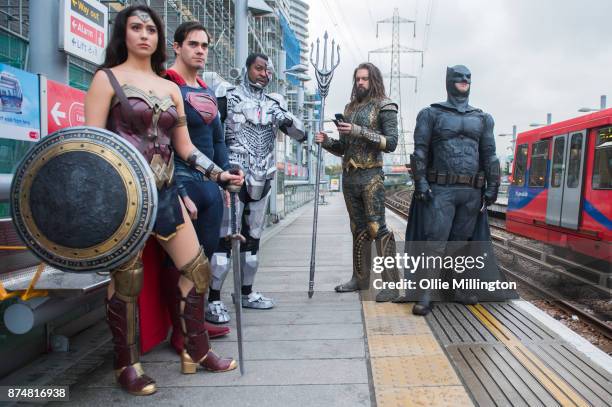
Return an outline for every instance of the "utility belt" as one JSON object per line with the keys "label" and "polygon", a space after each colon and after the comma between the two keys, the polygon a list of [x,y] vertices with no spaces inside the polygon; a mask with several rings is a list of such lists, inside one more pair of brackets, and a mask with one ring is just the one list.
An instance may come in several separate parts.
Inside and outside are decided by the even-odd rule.
{"label": "utility belt", "polygon": [[363,169],[380,168],[384,167],[382,162],[371,162],[361,163],[355,162],[352,158],[346,162],[343,163],[343,169],[348,172],[352,170],[359,169]]}
{"label": "utility belt", "polygon": [[485,183],[485,176],[484,172],[479,172],[474,175],[467,175],[455,174],[438,171],[434,169],[429,169],[427,172],[427,181],[430,183],[434,183],[440,185],[467,185],[476,188],[482,188]]}

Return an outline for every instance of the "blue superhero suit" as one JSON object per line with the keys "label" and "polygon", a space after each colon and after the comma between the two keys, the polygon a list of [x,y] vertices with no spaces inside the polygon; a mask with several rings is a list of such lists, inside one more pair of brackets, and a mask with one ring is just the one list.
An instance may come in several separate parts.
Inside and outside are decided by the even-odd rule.
{"label": "blue superhero suit", "polygon": [[[217,101],[214,93],[201,79],[197,79],[200,86],[196,88],[188,86],[184,80],[176,71],[170,70],[165,72],[167,78],[178,84],[183,97],[189,135],[194,146],[224,170],[228,170],[230,166],[223,128],[218,110]],[[181,197],[188,196],[195,203],[198,213],[197,219],[193,221],[199,241],[204,248],[205,253],[209,259],[217,248],[223,213],[223,199],[218,184],[205,178],[202,173],[194,169],[186,162],[175,156],[175,178]]]}

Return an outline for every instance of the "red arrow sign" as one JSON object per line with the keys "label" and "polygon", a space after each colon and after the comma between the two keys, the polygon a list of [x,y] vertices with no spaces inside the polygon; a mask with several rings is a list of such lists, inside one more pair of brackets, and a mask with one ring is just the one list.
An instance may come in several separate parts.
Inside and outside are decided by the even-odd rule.
{"label": "red arrow sign", "polygon": [[47,102],[48,132],[49,134],[63,128],[67,127],[84,125],[85,121],[84,106],[85,92],[51,80],[47,80]]}
{"label": "red arrow sign", "polygon": [[88,24],[78,19],[71,15],[71,32],[88,41],[92,43],[101,47],[104,47],[104,34],[95,28]]}

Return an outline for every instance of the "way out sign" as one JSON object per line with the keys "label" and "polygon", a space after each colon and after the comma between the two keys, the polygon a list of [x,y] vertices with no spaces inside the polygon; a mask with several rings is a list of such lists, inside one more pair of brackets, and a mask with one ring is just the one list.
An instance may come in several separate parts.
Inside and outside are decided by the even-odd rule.
{"label": "way out sign", "polygon": [[66,127],[82,126],[85,122],[84,107],[85,92],[71,87],[64,84],[47,79],[46,84],[47,133],[49,134]]}
{"label": "way out sign", "polygon": [[60,23],[60,46],[65,52],[88,61],[94,64],[99,65],[104,61],[104,50],[107,44],[108,38],[108,8],[99,2],[94,0],[61,0]]}

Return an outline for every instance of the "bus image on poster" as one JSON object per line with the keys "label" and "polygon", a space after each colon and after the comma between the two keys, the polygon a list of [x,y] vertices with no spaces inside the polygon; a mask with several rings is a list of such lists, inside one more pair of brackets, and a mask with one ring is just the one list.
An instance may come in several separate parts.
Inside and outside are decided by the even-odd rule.
{"label": "bus image on poster", "polygon": [[21,114],[21,110],[23,99],[20,83],[16,76],[8,72],[0,72],[0,111],[16,113]]}
{"label": "bus image on poster", "polygon": [[8,65],[0,64],[0,138],[35,142],[40,140],[41,134],[41,121],[40,88],[39,79],[38,75],[18,69]]}

